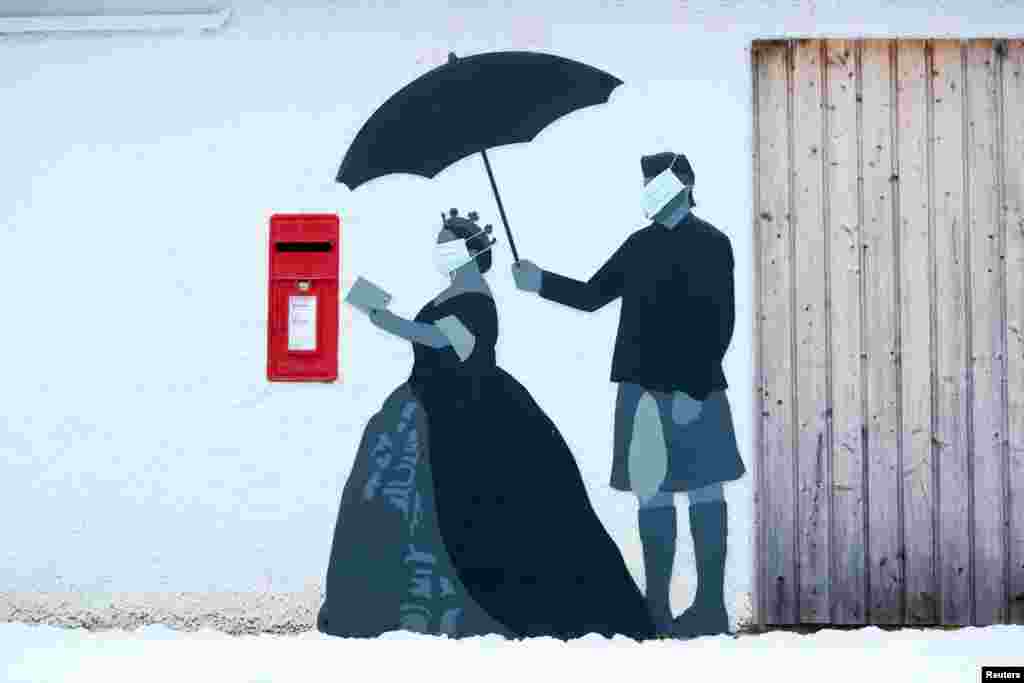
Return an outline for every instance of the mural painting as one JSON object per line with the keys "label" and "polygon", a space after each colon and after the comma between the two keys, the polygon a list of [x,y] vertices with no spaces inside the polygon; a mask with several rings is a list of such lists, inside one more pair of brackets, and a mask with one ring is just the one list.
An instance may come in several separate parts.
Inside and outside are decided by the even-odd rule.
{"label": "mural painting", "polygon": [[[727,515],[721,485],[745,474],[734,435],[722,364],[734,327],[733,260],[729,238],[693,213],[695,173],[684,154],[666,152],[640,158],[648,226],[634,232],[588,282],[578,282],[518,257],[487,153],[489,147],[530,141],[548,124],[573,110],[606,102],[621,80],[587,65],[542,53],[506,52],[451,59],[397,93],[376,111],[351,144],[337,178],[351,188],[389,173],[412,173],[431,178],[456,161],[480,152],[515,260],[511,273],[519,289],[578,310],[594,311],[619,298],[622,309],[610,380],[617,384],[611,487],[638,497],[638,531],[643,544],[646,590],[641,593],[614,542],[592,508],[575,457],[557,427],[522,384],[500,367],[495,352],[501,316],[487,281],[497,240],[476,212],[442,211],[432,259],[448,284],[409,319],[387,309],[388,295],[364,280],[349,295],[348,302],[364,311],[375,325],[413,346],[415,360],[408,380],[395,389],[366,426],[354,466],[342,494],[327,573],[326,598],[317,620],[320,632],[343,637],[371,637],[398,629],[456,637],[497,634],[512,638],[546,636],[567,639],[594,633],[644,639],[727,633],[730,624],[722,598]],[[668,599],[677,539],[675,493],[687,492],[690,528],[697,553],[698,591],[691,607],[673,616]]]}

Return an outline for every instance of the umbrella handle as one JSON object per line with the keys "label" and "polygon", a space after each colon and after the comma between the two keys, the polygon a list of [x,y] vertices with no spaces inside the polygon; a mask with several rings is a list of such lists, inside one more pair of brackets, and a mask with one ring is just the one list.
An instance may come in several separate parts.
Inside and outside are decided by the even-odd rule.
{"label": "umbrella handle", "polygon": [[516,264],[520,260],[514,243],[505,212],[496,184],[490,163],[485,148],[481,152],[492,189],[496,199],[499,211],[510,245]]}

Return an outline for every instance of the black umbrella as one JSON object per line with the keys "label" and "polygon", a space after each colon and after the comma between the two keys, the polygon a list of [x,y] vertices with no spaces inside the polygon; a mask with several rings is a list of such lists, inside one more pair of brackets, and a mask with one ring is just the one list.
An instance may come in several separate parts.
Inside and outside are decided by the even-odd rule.
{"label": "black umbrella", "polygon": [[608,101],[611,93],[622,81],[592,66],[543,52],[489,52],[461,59],[450,53],[448,62],[416,79],[379,107],[358,133],[339,168],[337,179],[351,190],[372,179],[394,173],[406,173],[432,178],[453,163],[474,153],[481,153],[515,260],[519,260],[487,154],[487,148],[530,141],[551,122],[573,111]]}

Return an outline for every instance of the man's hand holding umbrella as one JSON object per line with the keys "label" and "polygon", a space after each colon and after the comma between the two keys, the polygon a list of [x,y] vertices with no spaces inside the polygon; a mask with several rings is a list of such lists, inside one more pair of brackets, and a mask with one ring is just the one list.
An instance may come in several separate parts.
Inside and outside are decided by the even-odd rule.
{"label": "man's hand holding umbrella", "polygon": [[512,265],[512,270],[516,286],[521,290],[528,292],[536,293],[540,291],[543,278],[543,271],[535,264],[531,261],[522,259]]}

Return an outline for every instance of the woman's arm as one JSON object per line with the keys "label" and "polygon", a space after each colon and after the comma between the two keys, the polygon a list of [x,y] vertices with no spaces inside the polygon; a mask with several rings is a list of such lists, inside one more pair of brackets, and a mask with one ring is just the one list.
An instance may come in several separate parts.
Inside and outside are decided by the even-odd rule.
{"label": "woman's arm", "polygon": [[440,349],[450,345],[450,341],[437,326],[427,323],[422,323],[405,319],[386,309],[373,309],[370,314],[371,321],[380,328],[390,333],[412,342],[436,349]]}

